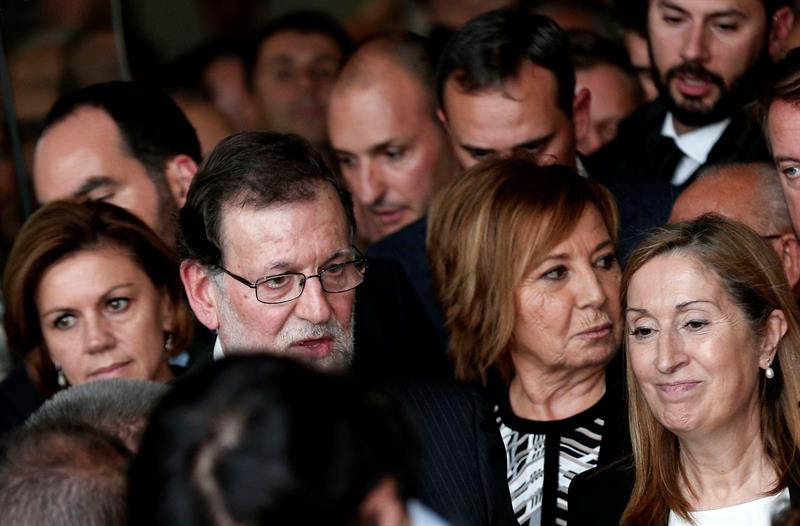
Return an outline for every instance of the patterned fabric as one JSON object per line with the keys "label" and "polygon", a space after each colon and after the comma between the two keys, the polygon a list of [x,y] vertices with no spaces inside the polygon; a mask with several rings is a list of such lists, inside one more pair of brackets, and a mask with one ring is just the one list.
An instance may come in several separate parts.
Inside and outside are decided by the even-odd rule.
{"label": "patterned fabric", "polygon": [[575,416],[559,421],[540,422],[522,419],[512,414],[507,403],[495,405],[494,411],[507,454],[507,477],[513,507],[517,520],[522,526],[567,525],[568,486],[574,476],[596,466],[601,442],[604,423],[605,396],[593,407]]}

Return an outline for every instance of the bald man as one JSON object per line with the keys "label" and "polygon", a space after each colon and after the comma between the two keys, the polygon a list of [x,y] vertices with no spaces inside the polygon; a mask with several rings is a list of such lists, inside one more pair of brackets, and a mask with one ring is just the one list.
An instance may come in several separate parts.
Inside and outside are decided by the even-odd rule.
{"label": "bald man", "polygon": [[800,279],[800,246],[794,230],[775,167],[768,163],[735,163],[712,166],[702,172],[699,176],[679,197],[674,205],[669,219],[670,223],[694,219],[706,213],[714,213],[745,224],[770,243],[782,263],[790,285],[794,288]]}
{"label": "bald man", "polygon": [[437,119],[432,64],[427,52],[425,39],[409,33],[394,33],[372,39],[361,45],[345,64],[333,87],[328,113],[328,131],[331,145],[342,173],[360,209],[359,234],[368,241],[374,242],[400,229],[425,215],[430,201],[435,193],[457,173],[457,167],[444,130]]}

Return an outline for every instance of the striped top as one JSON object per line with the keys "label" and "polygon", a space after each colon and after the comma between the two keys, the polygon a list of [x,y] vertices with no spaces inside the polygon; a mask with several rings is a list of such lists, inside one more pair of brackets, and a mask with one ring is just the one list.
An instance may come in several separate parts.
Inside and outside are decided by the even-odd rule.
{"label": "striped top", "polygon": [[570,482],[575,475],[597,466],[606,413],[607,395],[590,408],[567,419],[555,421],[534,421],[521,418],[512,413],[506,391],[504,399],[498,401],[494,408],[496,418],[506,450],[507,476],[513,507],[517,519],[521,526],[567,525],[568,489]]}

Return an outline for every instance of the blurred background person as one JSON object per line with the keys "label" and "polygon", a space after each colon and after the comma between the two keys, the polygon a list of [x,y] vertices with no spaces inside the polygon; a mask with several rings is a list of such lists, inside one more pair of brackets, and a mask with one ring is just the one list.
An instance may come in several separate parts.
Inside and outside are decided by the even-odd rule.
{"label": "blurred background person", "polygon": [[113,437],[86,426],[63,423],[59,425],[17,430],[0,437],[0,504],[4,512],[0,516],[0,526],[48,524],[100,526],[123,526],[125,522],[126,473],[132,455],[122,443]]}
{"label": "blurred background person", "polygon": [[346,377],[322,373],[283,357],[239,355],[214,363],[181,380],[156,408],[130,472],[129,525],[221,525],[329,524],[333,526],[444,526],[444,522],[413,499],[417,461],[414,436],[401,413],[378,393],[364,391]]}
{"label": "blurred background person", "polygon": [[[394,33],[377,37],[362,44],[346,62],[333,87],[328,115],[328,128],[332,150],[341,172],[357,203],[362,209],[362,221],[358,224],[360,236],[371,243],[425,216],[430,201],[439,189],[457,174],[458,170],[446,133],[436,116],[434,67],[423,38],[409,33]],[[365,221],[368,229],[362,228]]]}
{"label": "blurred background person", "polygon": [[99,379],[118,377],[163,381],[169,381],[173,376],[168,359],[184,350],[191,338],[192,318],[184,299],[174,254],[157,235],[133,215],[116,206],[100,202],[79,203],[64,201],[44,206],[23,226],[11,252],[3,279],[5,310],[3,322],[10,350],[18,364],[0,385],[0,427],[5,430],[19,425],[49,397],[61,388]]}
{"label": "blurred background person", "polygon": [[613,198],[606,189],[560,165],[538,166],[532,159],[519,157],[493,160],[477,164],[439,194],[431,207],[428,248],[434,283],[450,332],[449,351],[458,380],[484,384],[506,448],[507,480],[516,517],[521,525],[556,524],[566,520],[570,480],[579,472],[615,460],[628,450],[621,369],[613,362],[622,336],[619,297],[620,268],[616,256],[618,218]]}
{"label": "blurred background person", "polygon": [[570,508],[570,526],[634,524],[677,525],[702,524],[707,526],[741,524],[768,526],[774,512],[800,499],[800,465],[796,456],[800,438],[800,415],[797,410],[800,372],[800,325],[797,307],[779,260],[767,244],[747,227],[716,216],[704,216],[699,219],[665,226],[645,238],[630,258],[623,277],[622,295],[625,312],[628,395],[633,447],[633,459],[575,479],[569,495],[577,505]]}
{"label": "blurred background person", "polygon": [[745,224],[771,245],[782,264],[790,286],[794,288],[800,279],[800,247],[783,194],[778,173],[771,163],[731,163],[711,166],[701,171],[697,178],[679,197],[674,205],[668,222],[673,223],[695,219],[707,213],[713,213]]}
{"label": "blurred background person", "polygon": [[317,147],[324,147],[328,141],[325,120],[332,84],[341,65],[351,50],[352,43],[348,34],[336,20],[323,12],[297,11],[285,15],[271,22],[255,36],[248,65],[248,74],[250,85],[260,111],[263,130],[299,134]]}
{"label": "blurred background person", "polygon": [[587,156],[593,153],[616,137],[619,124],[630,115],[645,102],[642,90],[624,48],[611,40],[601,38],[590,32],[573,32],[569,34],[571,49],[571,54],[576,76],[576,89],[587,88],[591,96],[588,131],[577,142],[578,152]]}
{"label": "blurred background person", "polygon": [[63,425],[78,424],[86,426],[114,437],[124,444],[128,450],[135,453],[138,449],[150,413],[162,396],[168,392],[169,386],[159,382],[121,378],[112,378],[72,386],[57,393],[30,416],[25,425],[26,429],[42,429]]}

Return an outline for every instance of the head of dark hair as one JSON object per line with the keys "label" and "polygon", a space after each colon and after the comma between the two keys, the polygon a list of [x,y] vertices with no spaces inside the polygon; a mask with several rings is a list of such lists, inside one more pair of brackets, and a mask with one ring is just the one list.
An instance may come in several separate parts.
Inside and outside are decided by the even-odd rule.
{"label": "head of dark hair", "polygon": [[343,57],[347,57],[352,50],[353,43],[351,38],[343,26],[334,18],[325,12],[314,10],[295,10],[279,17],[269,23],[260,30],[256,32],[245,56],[245,63],[248,82],[252,84],[254,70],[260,49],[264,41],[277,33],[286,32],[311,33],[321,34],[335,43],[340,50]]}
{"label": "head of dark hair", "polygon": [[450,37],[440,56],[436,74],[437,97],[440,107],[444,108],[443,100],[445,83],[452,78],[465,92],[475,92],[487,89],[500,89],[507,81],[516,77],[522,65],[528,61],[554,73],[557,89],[557,104],[566,114],[571,116],[575,85],[575,76],[570,57],[569,41],[566,35],[553,20],[547,17],[513,9],[503,9],[488,12],[471,20]]}
{"label": "head of dark hair", "polygon": [[572,62],[576,71],[589,69],[599,64],[609,64],[633,76],[635,73],[631,65],[628,53],[622,44],[602,37],[590,31],[572,31],[568,33],[571,49]]}
{"label": "head of dark hair", "polygon": [[139,82],[112,81],[93,85],[67,94],[58,99],[45,118],[43,135],[51,128],[83,108],[96,108],[108,114],[117,126],[123,143],[122,148],[143,165],[159,190],[165,187],[164,171],[170,158],[180,154],[187,155],[199,163],[201,159],[201,148],[194,128],[180,109],[168,95],[154,86]]}
{"label": "head of dark hair", "polygon": [[[63,258],[83,251],[107,248],[117,249],[130,258],[147,276],[156,288],[165,291],[171,301],[174,317],[174,352],[180,352],[186,348],[192,336],[192,318],[185,303],[175,255],[162,239],[138,218],[124,209],[102,201],[89,201],[82,203],[71,201],[55,201],[44,206],[31,216],[21,229],[12,248],[3,277],[3,289],[6,306],[3,321],[9,349],[15,358],[21,359],[32,352],[45,352],[35,297],[35,293],[45,271]],[[55,372],[49,358],[43,356],[38,378],[33,378],[46,395],[56,389]]]}
{"label": "head of dark hair", "polygon": [[414,478],[413,438],[401,414],[379,394],[362,390],[346,377],[321,373],[297,362],[269,355],[250,355],[227,358],[180,378],[172,391],[163,398],[152,415],[139,452],[130,469],[129,524],[197,526],[201,525],[246,524],[255,525],[296,524],[300,513],[305,524],[352,525],[357,508],[372,488],[388,477],[395,481],[402,499],[409,496]]}
{"label": "head of dark hair", "polygon": [[761,85],[756,103],[751,108],[755,116],[761,123],[763,132],[769,145],[769,136],[768,119],[770,106],[779,100],[785,102],[796,108],[800,108],[800,47],[788,52],[785,57],[772,67],[767,77]]}
{"label": "head of dark hair", "polygon": [[215,147],[192,180],[184,207],[179,211],[178,228],[178,250],[180,259],[196,260],[207,266],[221,265],[223,257],[220,231],[223,207],[238,206],[253,208],[265,208],[271,205],[313,200],[320,185],[331,185],[339,198],[352,235],[355,231],[355,222],[350,195],[319,153],[304,139],[297,135],[268,132],[241,132],[226,138]]}
{"label": "head of dark hair", "polygon": [[131,453],[116,439],[84,426],[76,424],[61,423],[53,426],[19,430],[3,437],[0,446],[0,505],[3,511],[0,515],[0,525],[7,526],[29,524],[79,524],[89,526],[123,525],[125,515],[126,474]]}

